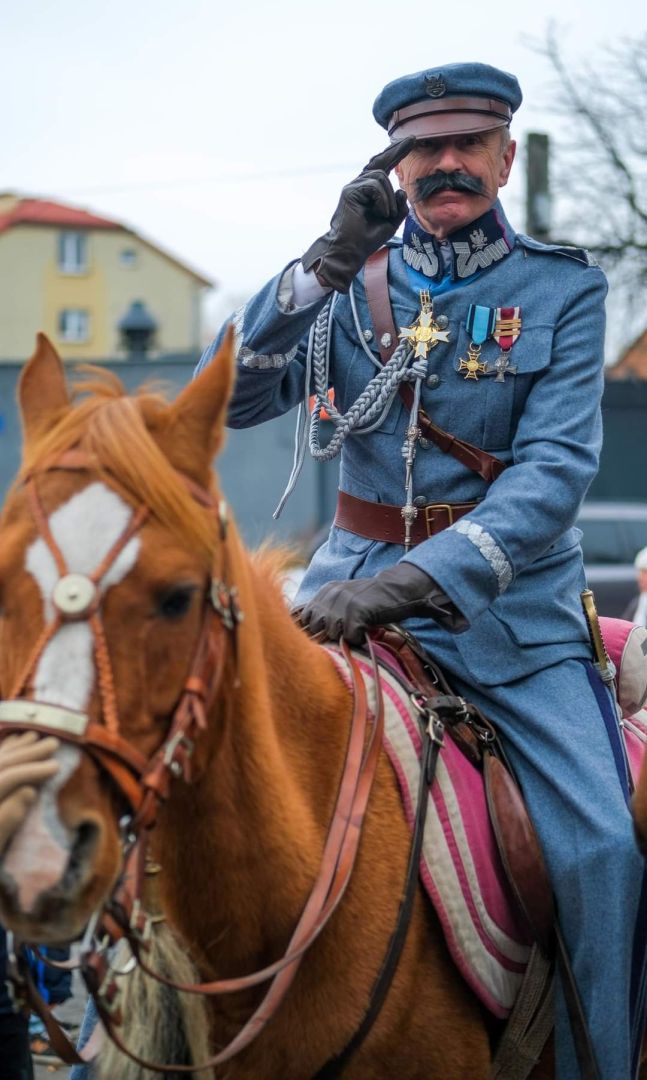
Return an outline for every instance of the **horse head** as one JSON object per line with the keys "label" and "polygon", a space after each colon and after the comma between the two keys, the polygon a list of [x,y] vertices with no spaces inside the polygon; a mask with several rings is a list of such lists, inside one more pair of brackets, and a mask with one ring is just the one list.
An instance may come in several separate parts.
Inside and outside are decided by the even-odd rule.
{"label": "horse head", "polygon": [[[48,942],[74,939],[110,893],[122,871],[125,838],[153,821],[153,804],[175,774],[185,771],[188,740],[187,699],[200,697],[191,681],[200,644],[217,653],[226,647],[217,634],[203,635],[207,618],[224,610],[211,582],[227,580],[223,509],[210,465],[223,440],[225,414],[233,377],[231,333],[215,359],[172,403],[149,391],[126,397],[119,380],[104,372],[69,395],[61,361],[43,334],[19,381],[19,402],[23,428],[23,464],[6,501],[0,527],[0,734],[29,729],[58,736],[58,773],[44,784],[26,818],[0,855],[0,921],[27,941]],[[169,749],[169,736],[181,731]]]}

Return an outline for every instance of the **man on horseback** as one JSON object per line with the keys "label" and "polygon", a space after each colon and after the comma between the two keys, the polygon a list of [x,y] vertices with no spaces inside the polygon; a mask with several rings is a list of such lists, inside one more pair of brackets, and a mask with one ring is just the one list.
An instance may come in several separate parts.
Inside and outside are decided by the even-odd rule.
{"label": "man on horseback", "polygon": [[[344,188],[329,230],[234,315],[238,377],[228,416],[232,426],[245,427],[270,419],[316,395],[310,428],[310,450],[321,460],[341,452],[339,502],[330,536],[315,555],[301,586],[302,621],[311,633],[360,644],[369,628],[403,620],[450,678],[456,691],[482,709],[496,726],[521,786],[541,840],[557,901],[559,921],[598,1063],[587,1062],[584,1075],[619,1080],[635,1077],[643,1034],[646,991],[643,864],[633,842],[626,760],[613,701],[593,662],[579,596],[585,585],[578,531],[572,526],[597,466],[601,435],[605,278],[582,250],[540,243],[513,231],[497,198],[516,156],[508,125],[522,98],[516,77],[485,64],[453,64],[402,77],[383,88],[373,111],[392,143]],[[57,768],[49,759],[56,743],[25,738],[0,748],[0,850],[27,811],[36,786]],[[556,993],[556,1074],[565,1080],[581,1075],[565,998],[569,975],[562,967]],[[334,433],[325,447],[319,443],[319,419],[324,403],[333,417]],[[216,352],[222,333],[200,361],[206,366]],[[394,167],[401,187],[395,193],[387,175]],[[392,238],[404,221],[403,241]]]}
{"label": "man on horseback", "polygon": [[[404,619],[463,695],[482,708],[498,728],[538,830],[554,886],[561,926],[603,1079],[633,1078],[643,1031],[645,985],[642,864],[633,842],[626,766],[613,704],[593,664],[579,596],[585,584],[576,515],[597,467],[601,438],[605,277],[584,250],[537,242],[513,231],[496,196],[508,179],[516,151],[508,127],[522,97],[516,77],[480,63],[462,63],[407,75],[385,86],[375,102],[373,114],[392,142],[343,190],[329,230],[236,313],[238,379],[229,415],[232,427],[251,426],[282,413],[316,394],[310,448],[321,459],[341,449],[339,503],[330,536],[313,557],[297,599],[309,631],[358,643],[370,627]],[[556,1028],[558,1077],[575,1078],[579,1072],[562,991],[558,986]],[[329,384],[334,390],[332,451],[318,443],[318,419]],[[387,174],[394,167],[401,188],[394,192]],[[203,355],[201,367],[213,357],[220,338]],[[403,221],[403,240],[392,238]]]}
{"label": "man on horseback", "polygon": [[[302,621],[311,633],[361,643],[369,628],[403,620],[448,675],[456,691],[479,707],[495,723],[535,821],[556,894],[559,922],[570,960],[556,988],[557,1076],[629,1080],[636,1072],[645,1015],[644,913],[643,864],[633,843],[627,766],[613,699],[591,659],[588,630],[579,603],[585,582],[575,516],[596,469],[601,437],[600,403],[603,381],[604,275],[580,249],[541,244],[512,230],[497,198],[514,162],[515,146],[507,129],[522,97],[515,77],[483,64],[455,64],[405,76],[386,86],[375,102],[374,115],[392,141],[344,190],[328,231],[234,315],[238,376],[228,418],[242,428],[269,419],[315,396],[308,439],[314,456],[323,460],[341,452],[340,499],[330,536],[314,557],[301,587]],[[36,787],[51,773],[52,741],[25,740],[0,747],[0,851],[27,812]],[[51,380],[55,414],[59,416],[61,363],[46,350],[36,354],[24,392],[23,416],[38,430],[42,423],[38,368]],[[572,971],[598,1061],[578,1057],[565,1000]],[[325,446],[319,442],[319,419],[325,404],[334,430]],[[223,405],[230,372],[213,365],[214,379]],[[230,591],[213,608],[233,625]],[[200,361],[203,367],[214,357],[221,335]],[[284,613],[291,635],[319,654],[294,628]],[[395,193],[387,175],[394,167],[401,187]],[[205,469],[215,444],[204,438]],[[343,699],[341,683],[334,677],[335,705]],[[118,866],[117,820],[113,821],[114,857]],[[208,434],[214,413],[199,419]],[[403,241],[392,239],[404,221]],[[106,491],[113,518],[115,494]]]}

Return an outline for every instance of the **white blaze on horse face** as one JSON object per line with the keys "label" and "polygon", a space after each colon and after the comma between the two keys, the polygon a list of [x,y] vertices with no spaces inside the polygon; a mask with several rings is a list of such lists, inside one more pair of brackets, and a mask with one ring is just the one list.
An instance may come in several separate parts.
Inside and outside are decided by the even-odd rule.
{"label": "white blaze on horse face", "polygon": [[[57,794],[80,763],[81,751],[74,746],[62,744],[56,755],[59,765],[59,772],[43,785],[40,796],[12,841],[4,859],[3,868],[18,884],[20,906],[26,914],[31,911],[39,895],[59,882],[65,872],[74,838],[58,816]],[[132,508],[103,483],[93,483],[58,508],[49,518],[49,527],[71,573],[91,574],[123,533],[132,515]],[[34,674],[34,699],[82,712],[88,708],[95,681],[92,632],[85,621],[63,625],[43,650]],[[28,548],[25,565],[41,590],[45,620],[49,622],[55,614],[51,596],[60,575],[53,556],[43,539],[39,538]],[[141,544],[138,536],[129,540],[100,583],[101,594],[124,578],[136,564]]]}
{"label": "white blaze on horse face", "polygon": [[[103,483],[93,483],[61,506],[50,516],[49,527],[70,572],[91,575],[125,529],[132,514],[132,508]],[[87,708],[94,682],[93,637],[87,621],[67,623],[56,633],[43,652],[35,673],[34,698],[81,712]],[[43,538],[39,538],[27,550],[26,569],[35,579],[41,591],[45,619],[49,622],[55,614],[52,596],[59,574],[54,558]],[[125,546],[100,583],[101,593],[124,578],[136,563],[141,541],[135,535]]]}

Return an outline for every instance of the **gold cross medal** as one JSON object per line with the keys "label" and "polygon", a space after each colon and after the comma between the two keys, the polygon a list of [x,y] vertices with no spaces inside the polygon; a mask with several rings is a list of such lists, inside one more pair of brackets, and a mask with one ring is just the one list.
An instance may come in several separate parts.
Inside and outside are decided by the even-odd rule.
{"label": "gold cross medal", "polygon": [[438,320],[434,320],[433,311],[433,302],[428,291],[423,289],[420,293],[421,310],[416,321],[410,328],[400,328],[398,338],[408,340],[414,348],[414,358],[426,358],[429,350],[434,348],[440,341],[448,343],[450,330],[445,329],[449,323],[445,316],[439,316]]}
{"label": "gold cross medal", "polygon": [[483,374],[487,372],[487,364],[479,360],[481,350],[481,346],[471,342],[468,348],[467,358],[460,358],[458,371],[466,371],[464,379],[469,379],[478,380],[479,374]]}
{"label": "gold cross medal", "polygon": [[470,304],[465,324],[470,338],[470,342],[466,357],[459,360],[458,372],[465,372],[464,378],[477,381],[480,374],[486,374],[488,370],[487,363],[480,361],[481,345],[492,335],[495,321],[495,313],[494,309],[480,305]]}

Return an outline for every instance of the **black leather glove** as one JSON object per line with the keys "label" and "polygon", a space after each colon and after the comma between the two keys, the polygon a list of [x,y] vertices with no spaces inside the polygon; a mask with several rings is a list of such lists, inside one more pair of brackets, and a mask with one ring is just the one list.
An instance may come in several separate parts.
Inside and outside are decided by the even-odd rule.
{"label": "black leather glove", "polygon": [[313,268],[320,283],[343,293],[348,292],[352,281],[368,257],[392,237],[407,214],[407,199],[403,190],[395,192],[387,175],[391,169],[410,152],[416,140],[410,137],[395,143],[369,161],[362,173],[343,188],[339,203],[332,218],[330,230],[315,241],[303,256],[301,262],[306,271]]}
{"label": "black leather glove", "polygon": [[433,618],[454,632],[467,628],[467,622],[442,590],[430,576],[413,563],[402,561],[371,578],[329,582],[301,610],[300,621],[312,635],[322,632],[331,640],[337,640],[342,636],[351,644],[361,644],[369,627],[402,621],[413,616],[425,616]]}

